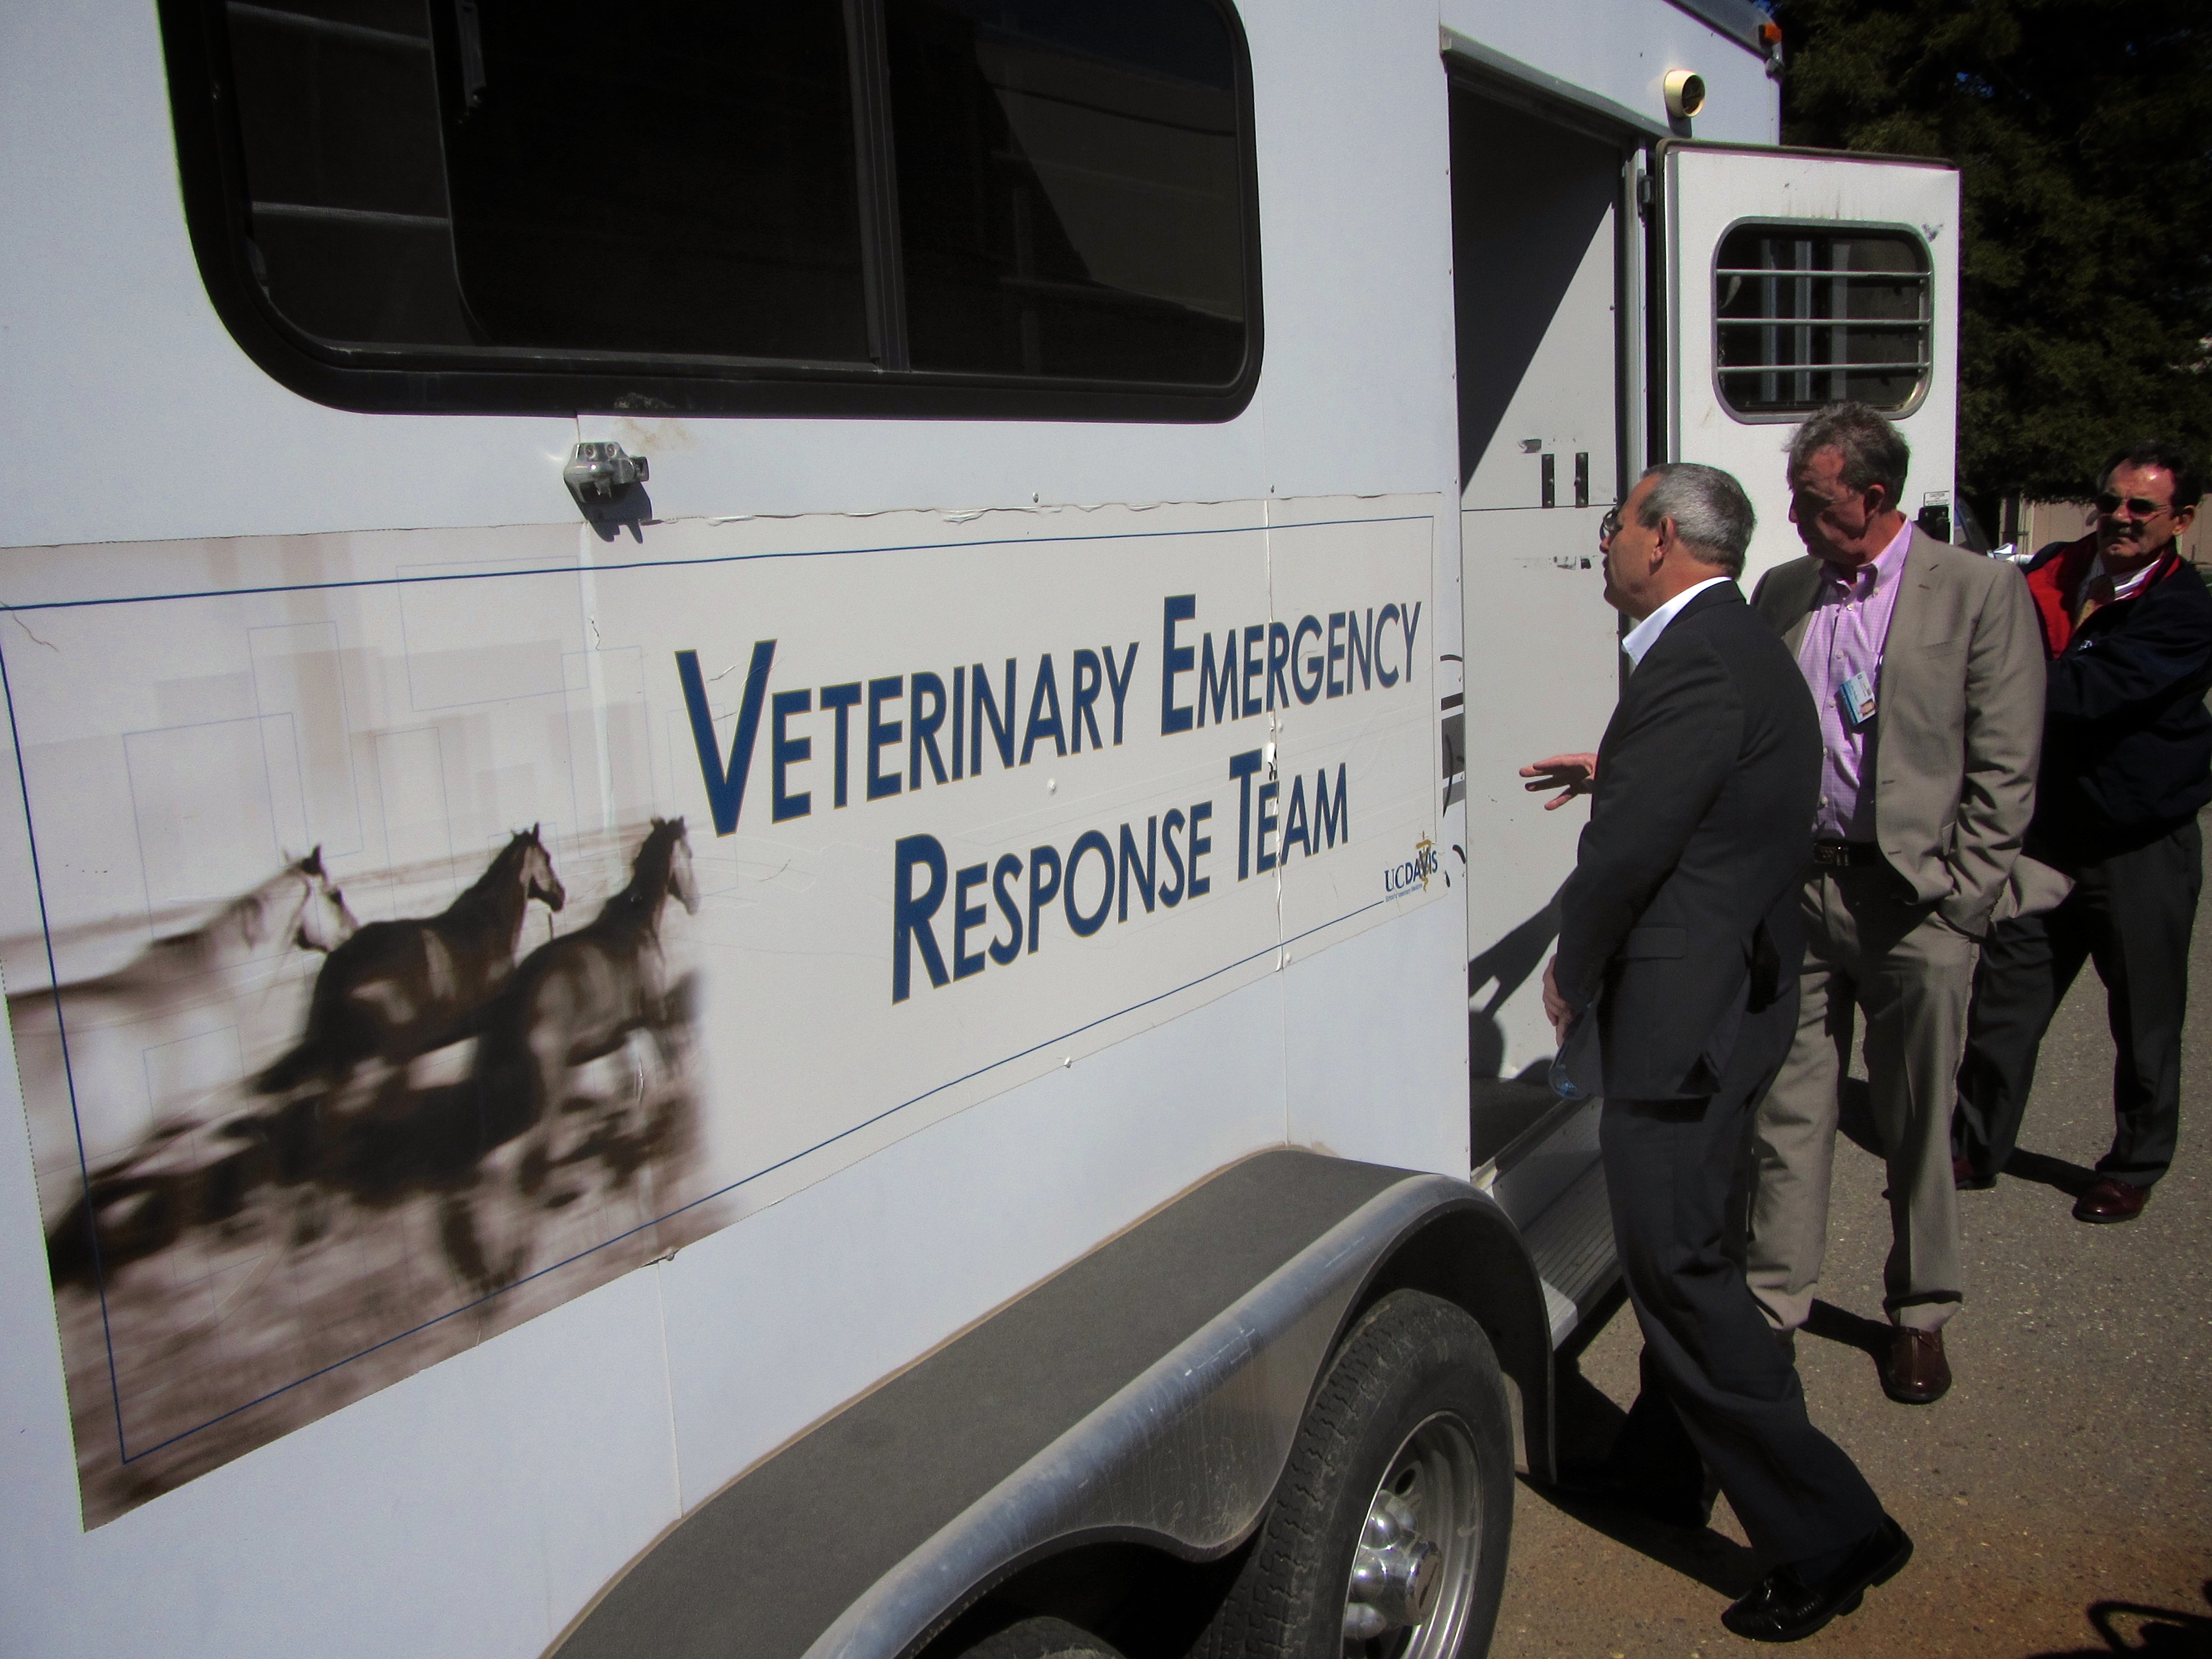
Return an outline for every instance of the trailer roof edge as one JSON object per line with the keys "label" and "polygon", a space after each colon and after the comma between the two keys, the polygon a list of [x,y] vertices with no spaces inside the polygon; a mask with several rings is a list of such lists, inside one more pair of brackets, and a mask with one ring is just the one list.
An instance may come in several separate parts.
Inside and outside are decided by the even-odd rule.
{"label": "trailer roof edge", "polygon": [[1448,27],[1440,27],[1440,46],[1443,56],[1484,75],[1540,94],[1646,139],[1659,140],[1673,136],[1667,123],[1509,55]]}
{"label": "trailer roof edge", "polygon": [[1769,56],[1768,46],[1760,34],[1761,26],[1771,21],[1766,12],[1750,0],[1671,0],[1672,4],[1716,28],[1763,58]]}

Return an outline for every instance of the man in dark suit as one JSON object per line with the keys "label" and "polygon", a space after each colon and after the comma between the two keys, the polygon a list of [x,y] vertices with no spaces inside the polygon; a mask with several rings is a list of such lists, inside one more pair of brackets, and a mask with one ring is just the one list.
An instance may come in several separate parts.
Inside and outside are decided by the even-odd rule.
{"label": "man in dark suit", "polygon": [[[1904,1565],[1912,1547],[1845,1454],[1810,1425],[1792,1358],[1768,1325],[1745,1279],[1742,1224],[1753,1113],[1792,1042],[1801,940],[1796,907],[1809,846],[1821,748],[1815,714],[1796,665],[1735,586],[1754,519],[1736,481],[1712,468],[1680,464],[1654,469],[1636,485],[1606,546],[1606,599],[1638,623],[1623,643],[1634,665],[1595,758],[1594,811],[1560,902],[1559,950],[1545,976],[1545,1001],[1575,1084],[1605,1097],[1600,1138],[1624,1278],[1644,1334],[1643,1391],[1598,1482],[1662,1518],[1702,1525],[1710,1510],[1709,1470],[1758,1549],[1780,1565],[1723,1616],[1728,1628],[1751,1639],[1789,1642],[1813,1633]],[[1586,768],[1553,769],[1556,781],[1581,783]]]}
{"label": "man in dark suit", "polygon": [[2202,879],[2203,845],[2197,814],[2212,798],[2212,595],[2175,544],[2193,518],[2202,487],[2196,459],[2176,445],[2145,441],[2112,457],[2100,479],[2097,528],[2077,542],[2044,550],[2027,571],[2049,659],[2043,767],[2027,854],[2073,877],[2075,885],[2055,909],[1999,924],[1984,945],[1976,974],[1954,1128],[1954,1176],[1962,1188],[1987,1188],[2013,1152],[2044,1030],[2086,959],[2093,959],[2107,991],[2110,1026],[2118,1051],[2113,1084],[2116,1139],[2073,1213],[2085,1223],[2132,1221],[2171,1163],[2177,1139],[2189,946]]}

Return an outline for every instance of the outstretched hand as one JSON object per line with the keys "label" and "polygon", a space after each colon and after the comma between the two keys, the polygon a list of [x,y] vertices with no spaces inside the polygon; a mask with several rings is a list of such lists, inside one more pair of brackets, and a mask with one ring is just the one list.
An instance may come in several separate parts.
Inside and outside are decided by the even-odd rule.
{"label": "outstretched hand", "polygon": [[1595,753],[1571,753],[1552,756],[1520,769],[1519,775],[1533,781],[1523,786],[1528,793],[1540,793],[1547,789],[1559,788],[1563,792],[1544,804],[1546,811],[1555,810],[1578,796],[1593,792],[1598,757]]}

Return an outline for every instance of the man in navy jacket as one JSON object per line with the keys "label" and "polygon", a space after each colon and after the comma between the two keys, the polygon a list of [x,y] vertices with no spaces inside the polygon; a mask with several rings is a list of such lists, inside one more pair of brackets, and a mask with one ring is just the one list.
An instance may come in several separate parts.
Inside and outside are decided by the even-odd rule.
{"label": "man in navy jacket", "polygon": [[[1622,1273],[1644,1335],[1644,1389],[1606,1466],[1579,1480],[1673,1522],[1703,1525],[1716,1481],[1772,1572],[1723,1615],[1728,1629],[1754,1640],[1793,1641],[1816,1631],[1904,1565],[1913,1547],[1845,1454],[1811,1425],[1789,1350],[1771,1331],[1744,1276],[1744,1216],[1754,1109],[1792,1044],[1802,940],[1798,898],[1809,853],[1822,746],[1812,698],[1790,653],[1747,605],[1737,585],[1754,517],[1738,483],[1717,469],[1680,463],[1652,470],[1632,489],[1606,546],[1606,599],[1638,623],[1623,641],[1633,665],[1595,761],[1595,802],[1574,872],[1560,892],[1559,951],[1545,974],[1545,999],[1571,1085],[1604,1096],[1600,1139]],[[1561,757],[1534,766],[1579,793],[1593,769],[1589,757]]]}
{"label": "man in navy jacket", "polygon": [[1961,1187],[1988,1187],[2010,1157],[2029,1095],[2041,1036],[2085,959],[2094,961],[2108,992],[2110,1025],[2118,1050],[2114,1076],[2115,1140],[2074,1213],[2087,1223],[2133,1220],[2170,1164],[2176,1145],[2189,944],[2201,885],[2203,847],[2196,814],[2212,797],[2212,593],[2174,544],[2192,520],[2202,487],[2196,459],[2175,445],[2147,441],[2117,453],[2104,470],[2096,530],[2079,541],[2044,550],[2027,572],[2050,658],[2042,774],[2026,852],[2074,878],[2075,886],[2056,909],[1999,924],[1985,943],[1978,969],[1954,1123],[1954,1173]]}

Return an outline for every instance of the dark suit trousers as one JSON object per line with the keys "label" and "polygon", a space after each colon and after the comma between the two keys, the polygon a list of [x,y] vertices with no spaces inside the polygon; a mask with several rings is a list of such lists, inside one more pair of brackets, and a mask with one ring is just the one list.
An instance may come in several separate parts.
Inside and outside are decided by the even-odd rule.
{"label": "dark suit trousers", "polygon": [[2172,1164],[2179,1118],[2181,1041],[2186,1009],[2189,946],[2202,883],[2203,834],[2193,818],[2148,846],[2081,866],[2075,887],[2055,910],[1999,924],[1984,944],[1977,971],[1954,1121],[1954,1147],[1984,1179],[2002,1170],[2012,1154],[2030,1095],[2039,1046],[2052,1017],[2086,961],[2093,961],[2107,990],[2109,1026],[2117,1050],[2113,1084],[2116,1137],[2098,1172],[2140,1186],[2153,1186]]}
{"label": "dark suit trousers", "polygon": [[1628,1479],[1691,1497],[1702,1462],[1725,1493],[1754,1547],[1774,1562],[1799,1560],[1845,1547],[1874,1529],[1884,1515],[1879,1500],[1845,1453],[1810,1424],[1799,1378],[1752,1294],[1744,1276],[1744,1225],[1753,1111],[1790,1048],[1796,1027],[1795,998],[1746,1018],[1717,1093],[1702,1099],[1668,1101],[1606,1100],[1600,1133],[1617,1242],[1629,1295],[1643,1331],[1644,1388],[1611,1462]]}

